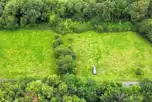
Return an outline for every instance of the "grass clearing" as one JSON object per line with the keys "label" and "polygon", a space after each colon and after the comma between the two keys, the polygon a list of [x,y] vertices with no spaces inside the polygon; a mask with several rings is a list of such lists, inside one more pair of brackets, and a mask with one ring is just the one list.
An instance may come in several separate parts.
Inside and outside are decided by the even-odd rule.
{"label": "grass clearing", "polygon": [[0,31],[0,77],[3,78],[3,77],[8,78],[18,78],[26,76],[30,77],[36,77],[41,78],[41,77],[49,75],[57,73],[56,72],[56,65],[54,61],[52,47],[52,41],[54,38],[54,32],[53,32],[49,30],[42,30],[34,29],[30,30],[24,29],[19,29],[21,30],[11,31]]}
{"label": "grass clearing", "polygon": [[[63,37],[64,43],[73,47],[73,49],[76,53],[77,57],[77,75],[80,76],[91,77],[97,80],[137,80],[145,77],[152,78],[151,73],[152,75],[152,45],[146,40],[139,35],[133,32],[113,33],[98,33],[90,31],[85,33],[77,34],[68,34]],[[28,76],[40,78],[44,77],[49,75],[56,74],[56,66],[54,56],[53,58],[52,42],[54,38],[54,32],[48,29],[22,29],[14,31],[0,31],[1,36],[0,39],[0,78],[18,78]],[[144,71],[144,75],[139,77],[135,75],[136,68],[140,68]],[[94,64],[97,68],[97,75],[93,77],[91,70]]]}
{"label": "grass clearing", "polygon": [[[90,31],[85,33],[77,34],[69,34],[64,37],[64,42],[68,45],[72,46],[77,56],[77,75],[88,77],[92,77],[97,80],[137,80],[145,77],[150,78],[152,78],[152,45],[147,41],[139,35],[133,32],[112,33],[101,33],[101,34],[94,32]],[[141,68],[144,72],[144,75],[139,77],[135,73],[137,68]],[[97,68],[97,75],[93,76],[91,71],[94,64]],[[71,42],[70,38],[74,40]]]}

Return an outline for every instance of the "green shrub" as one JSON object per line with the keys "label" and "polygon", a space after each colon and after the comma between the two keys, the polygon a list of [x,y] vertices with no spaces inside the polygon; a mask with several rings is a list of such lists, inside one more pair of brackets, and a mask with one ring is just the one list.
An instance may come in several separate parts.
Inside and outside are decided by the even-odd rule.
{"label": "green shrub", "polygon": [[147,35],[147,36],[151,42],[152,40],[152,31],[150,31]]}
{"label": "green shrub", "polygon": [[57,23],[55,30],[57,32],[62,34],[71,33],[73,32],[72,27],[72,20],[70,19],[64,19],[66,20],[61,20],[61,21]]}
{"label": "green shrub", "polygon": [[58,59],[57,58],[58,69],[58,73],[61,74],[65,74],[70,73],[68,74],[73,74],[75,71],[76,64],[74,59],[73,59],[71,55],[65,55],[67,56],[63,56]]}
{"label": "green shrub", "polygon": [[43,82],[50,86],[57,87],[60,83],[61,82],[60,77],[56,75],[51,75],[53,76],[50,76],[43,78],[42,82]]}
{"label": "green shrub", "polygon": [[147,34],[151,32],[152,30],[152,19],[147,19],[145,20],[144,20],[141,22],[137,24],[137,29],[139,32],[140,33]]}
{"label": "green shrub", "polygon": [[107,22],[100,24],[102,25],[95,25],[94,27],[97,32],[117,32],[130,31],[133,29],[133,25],[129,22],[124,22],[120,21],[119,23],[105,23]]}
{"label": "green shrub", "polygon": [[26,91],[34,94],[38,95],[39,102],[41,100],[45,101],[44,100],[44,98],[51,99],[52,95],[53,97],[53,91],[54,93],[53,89],[54,88],[46,84],[42,83],[42,81],[38,81],[40,80],[36,81],[32,81],[32,82],[27,84]]}
{"label": "green shrub", "polygon": [[60,23],[60,19],[54,12],[52,13],[51,14],[49,18],[49,22],[52,27],[56,27],[58,23],[59,21]]}
{"label": "green shrub", "polygon": [[141,92],[143,96],[143,102],[151,102],[152,100],[152,80],[148,79],[143,79],[145,80],[142,80],[140,84],[141,86]]}
{"label": "green shrub", "polygon": [[[45,21],[45,23],[48,19],[48,9],[47,5],[46,5],[41,1],[43,0],[9,0],[5,7],[3,15],[4,19],[6,19],[5,22],[5,28],[16,28],[16,25],[20,25],[23,26],[29,24],[33,24],[37,23],[41,21]],[[10,27],[11,23],[12,25],[12,27]],[[13,21],[14,21],[14,18],[16,22],[14,22]],[[12,21],[13,23],[13,24],[12,23]],[[13,25],[14,24],[14,27]]]}
{"label": "green shrub", "polygon": [[[62,34],[73,33],[71,32],[80,33],[85,32],[89,30],[92,30],[93,28],[92,24],[90,23],[92,22],[86,22],[72,21],[71,19],[67,19],[63,20],[60,19],[60,21],[59,19],[57,23],[55,23],[56,25],[55,31]],[[53,24],[53,21],[56,21],[54,20],[49,21]],[[51,17],[52,20],[54,17]]]}
{"label": "green shrub", "polygon": [[75,22],[72,27],[73,27],[73,31],[77,33],[80,33],[88,31],[93,29],[93,27],[91,23],[92,22]]}
{"label": "green shrub", "polygon": [[104,29],[102,25],[96,25],[95,28],[96,31],[100,33],[104,32]]}
{"label": "green shrub", "polygon": [[141,68],[137,68],[136,71],[136,75],[139,75],[140,76],[144,74],[143,70]]}
{"label": "green shrub", "polygon": [[59,45],[61,46],[56,47],[54,51],[55,53],[56,58],[57,58],[68,55],[72,55],[73,53],[73,51],[69,48],[63,45]]}
{"label": "green shrub", "polygon": [[55,48],[63,44],[62,40],[63,39],[59,38],[53,41],[53,48]]}
{"label": "green shrub", "polygon": [[152,41],[152,19],[148,19],[144,20],[136,25],[136,28],[138,32],[142,34],[146,37],[151,41]]}
{"label": "green shrub", "polygon": [[3,22],[4,28],[9,29],[14,29],[19,27],[19,23],[18,25],[17,20],[14,16],[8,16],[3,19],[5,21]]}

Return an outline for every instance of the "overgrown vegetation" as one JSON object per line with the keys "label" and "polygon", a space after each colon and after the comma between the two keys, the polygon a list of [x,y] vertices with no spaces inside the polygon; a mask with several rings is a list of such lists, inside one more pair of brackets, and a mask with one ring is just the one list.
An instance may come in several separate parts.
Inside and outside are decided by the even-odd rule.
{"label": "overgrown vegetation", "polygon": [[145,102],[149,102],[151,101],[152,89],[152,81],[148,80],[145,80],[141,82],[141,86],[139,86],[123,87],[120,83],[114,82],[107,82],[97,83],[93,80],[91,79],[87,79],[83,77],[77,77],[73,75],[65,75],[62,79],[57,76],[53,75],[53,76],[46,77],[41,80],[39,80],[31,78],[26,78],[18,80],[19,81],[13,80],[4,80],[4,81],[0,83],[0,100],[3,102],[9,101],[10,102],[14,101],[21,102],[30,102],[34,101],[45,102],[102,102],[100,101],[107,102],[111,101],[124,102],[140,102],[144,101]]}
{"label": "overgrown vegetation", "polygon": [[76,56],[74,52],[73,52],[71,47],[70,46],[68,47],[64,45],[62,39],[57,35],[56,34],[55,39],[53,45],[55,56],[58,67],[58,73],[61,74],[74,74],[76,69],[74,68],[76,68],[76,64],[75,59],[76,61]]}

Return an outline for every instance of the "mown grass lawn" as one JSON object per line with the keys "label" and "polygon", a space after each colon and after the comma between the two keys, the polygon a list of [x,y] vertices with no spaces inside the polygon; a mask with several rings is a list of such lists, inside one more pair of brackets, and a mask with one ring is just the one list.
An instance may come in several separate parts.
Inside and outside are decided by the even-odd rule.
{"label": "mown grass lawn", "polygon": [[[72,46],[77,56],[77,75],[80,76],[91,77],[97,80],[118,80],[116,81],[123,80],[136,80],[147,77],[148,78],[152,78],[152,45],[146,40],[139,35],[133,32],[113,33],[101,33],[101,34],[93,32],[89,31],[91,32],[87,32],[80,34],[69,34],[64,37],[64,42],[65,40],[66,44]],[[136,76],[135,72],[137,68],[141,68],[143,70],[144,74],[145,75],[140,76]],[[97,75],[92,75],[92,67],[94,64],[97,68]],[[73,41],[70,40],[73,39]]]}
{"label": "mown grass lawn", "polygon": [[52,45],[52,41],[54,38],[54,32],[53,32],[49,30],[45,30],[39,29],[41,30],[35,29],[28,30],[24,29],[19,29],[21,30],[11,31],[0,31],[0,78],[18,78],[27,76],[28,77],[35,77],[42,78],[42,77],[56,73],[56,65],[53,56]]}

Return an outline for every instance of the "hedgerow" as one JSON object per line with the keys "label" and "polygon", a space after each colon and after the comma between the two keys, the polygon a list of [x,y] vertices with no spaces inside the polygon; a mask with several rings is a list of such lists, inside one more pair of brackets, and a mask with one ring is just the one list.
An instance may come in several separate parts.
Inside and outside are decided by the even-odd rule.
{"label": "hedgerow", "polygon": [[69,47],[65,46],[62,40],[59,36],[56,35],[55,38],[53,45],[54,50],[54,54],[56,59],[57,68],[59,69],[57,69],[58,73],[62,75],[67,74],[75,74],[76,70],[75,72],[76,67],[76,63],[75,59],[76,61],[76,56],[72,49],[70,48],[72,47]]}

